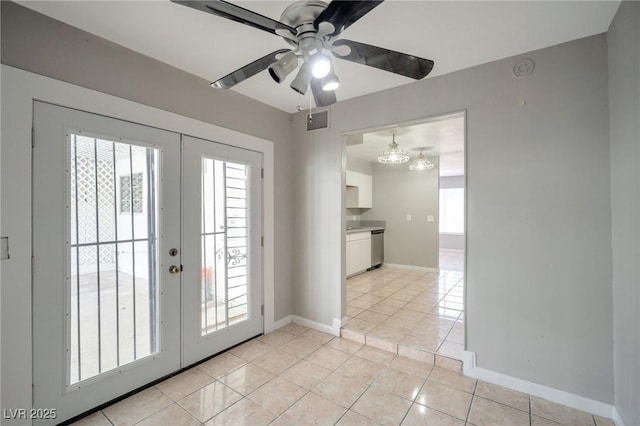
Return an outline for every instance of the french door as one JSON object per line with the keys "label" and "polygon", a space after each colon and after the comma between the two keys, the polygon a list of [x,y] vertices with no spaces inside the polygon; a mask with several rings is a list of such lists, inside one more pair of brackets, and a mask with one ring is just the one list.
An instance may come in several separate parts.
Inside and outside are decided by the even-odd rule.
{"label": "french door", "polygon": [[63,421],[262,332],[261,231],[261,154],[185,136],[176,133],[39,102],[34,102],[33,197],[33,346],[34,408],[56,409],[57,418],[50,423]]}

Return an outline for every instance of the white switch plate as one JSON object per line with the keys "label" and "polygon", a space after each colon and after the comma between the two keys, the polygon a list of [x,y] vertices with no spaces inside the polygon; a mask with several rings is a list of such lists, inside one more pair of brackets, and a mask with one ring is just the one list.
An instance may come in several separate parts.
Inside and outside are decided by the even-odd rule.
{"label": "white switch plate", "polygon": [[407,214],[407,221],[411,221],[412,220],[412,216],[409,214]]}
{"label": "white switch plate", "polygon": [[434,222],[435,220],[434,216],[430,215],[428,216],[427,217],[427,222]]}

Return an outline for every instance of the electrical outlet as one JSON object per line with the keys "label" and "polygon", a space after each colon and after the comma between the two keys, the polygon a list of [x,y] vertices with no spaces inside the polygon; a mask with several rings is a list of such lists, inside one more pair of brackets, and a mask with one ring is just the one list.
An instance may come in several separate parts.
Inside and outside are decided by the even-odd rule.
{"label": "electrical outlet", "polygon": [[434,216],[433,215],[429,215],[428,217],[427,215],[427,222],[434,222],[435,220]]}
{"label": "electrical outlet", "polygon": [[409,214],[407,214],[407,221],[412,221],[412,216]]}

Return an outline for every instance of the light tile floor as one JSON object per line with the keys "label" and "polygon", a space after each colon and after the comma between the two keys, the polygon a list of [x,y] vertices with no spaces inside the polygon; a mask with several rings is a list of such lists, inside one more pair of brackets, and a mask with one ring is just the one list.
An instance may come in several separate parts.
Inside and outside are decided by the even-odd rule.
{"label": "light tile floor", "polygon": [[252,425],[427,425],[510,425],[568,425],[613,426],[612,421],[547,401],[466,377],[460,373],[315,331],[296,324],[291,324],[279,330],[252,340],[217,356],[197,366],[78,421],[74,425]]}
{"label": "light tile floor", "polygon": [[461,360],[464,346],[464,277],[462,271],[451,271],[429,272],[389,267],[383,265],[381,268],[358,275],[348,279],[346,293],[348,322],[343,328],[342,336],[396,353],[406,355],[432,357],[436,354],[436,364],[450,360]]}

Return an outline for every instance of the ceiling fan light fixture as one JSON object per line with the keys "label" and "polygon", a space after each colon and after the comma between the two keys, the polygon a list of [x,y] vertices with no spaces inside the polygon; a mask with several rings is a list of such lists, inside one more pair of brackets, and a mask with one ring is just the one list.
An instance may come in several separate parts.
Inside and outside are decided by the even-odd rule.
{"label": "ceiling fan light fixture", "polygon": [[413,171],[430,170],[434,168],[435,164],[431,162],[428,158],[423,155],[423,151],[421,150],[417,158],[409,165],[409,169]]}
{"label": "ceiling fan light fixture", "polygon": [[326,91],[331,91],[336,89],[339,87],[340,83],[338,78],[334,72],[330,72],[328,75],[321,80],[321,85],[323,90]]}
{"label": "ceiling fan light fixture", "polygon": [[317,53],[311,57],[312,71],[313,77],[318,78],[323,78],[327,76],[331,70],[331,62],[329,58],[325,55],[320,53]]}
{"label": "ceiling fan light fixture", "polygon": [[305,95],[310,83],[312,77],[312,73],[311,66],[308,62],[304,62],[301,66],[296,76],[290,85],[293,90],[302,95]]}
{"label": "ceiling fan light fixture", "polygon": [[398,144],[395,141],[395,134],[394,132],[392,143],[390,144],[388,149],[378,156],[378,162],[385,164],[399,164],[408,162],[410,159],[409,155],[403,150],[399,148]]}
{"label": "ceiling fan light fixture", "polygon": [[291,72],[297,68],[298,64],[298,60],[296,56],[293,52],[288,52],[281,58],[275,63],[269,66],[268,71],[271,76],[277,83],[281,83]]}

